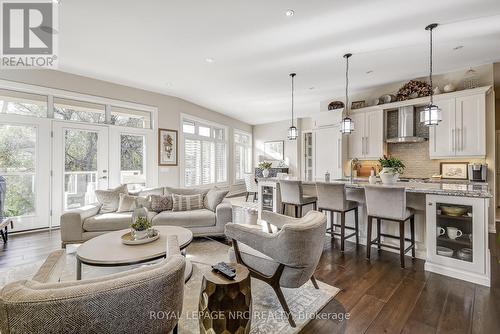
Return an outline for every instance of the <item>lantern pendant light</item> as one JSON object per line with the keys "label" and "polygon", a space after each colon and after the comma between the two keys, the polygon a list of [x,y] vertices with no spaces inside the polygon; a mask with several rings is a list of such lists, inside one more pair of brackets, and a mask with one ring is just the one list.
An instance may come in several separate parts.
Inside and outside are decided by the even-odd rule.
{"label": "lantern pendant light", "polygon": [[291,77],[291,117],[292,115],[291,122],[291,126],[288,130],[288,140],[296,140],[298,135],[298,133],[297,129],[294,125],[294,78],[296,75],[296,73],[292,73],[288,75]]}
{"label": "lantern pendant light", "polygon": [[350,53],[348,53],[343,56],[346,60],[346,83],[345,96],[346,94],[344,112],[345,110],[344,116],[341,123],[341,130],[340,128],[341,133],[345,134],[349,134],[353,132],[354,130],[354,124],[352,120],[349,116],[349,97],[348,93],[349,83],[349,58],[353,55]]}
{"label": "lantern pendant light", "polygon": [[432,78],[433,72],[433,31],[439,24],[434,23],[429,25],[425,29],[429,31],[430,35],[430,61],[429,63],[430,67],[429,78],[431,91],[430,94],[430,102],[424,109],[420,114],[420,119],[421,123],[427,126],[433,126],[437,125],[442,120],[441,115],[441,110],[438,106],[434,104],[433,97],[433,76]]}

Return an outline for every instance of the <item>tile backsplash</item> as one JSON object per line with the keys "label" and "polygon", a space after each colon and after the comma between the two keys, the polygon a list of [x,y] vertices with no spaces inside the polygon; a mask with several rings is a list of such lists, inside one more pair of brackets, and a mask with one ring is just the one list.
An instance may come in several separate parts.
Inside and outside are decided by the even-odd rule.
{"label": "tile backsplash", "polygon": [[399,158],[405,163],[406,167],[403,177],[418,178],[427,178],[440,173],[440,160],[431,160],[429,157],[429,141],[425,141],[420,143],[411,143],[389,144],[387,146],[387,153],[392,156]]}

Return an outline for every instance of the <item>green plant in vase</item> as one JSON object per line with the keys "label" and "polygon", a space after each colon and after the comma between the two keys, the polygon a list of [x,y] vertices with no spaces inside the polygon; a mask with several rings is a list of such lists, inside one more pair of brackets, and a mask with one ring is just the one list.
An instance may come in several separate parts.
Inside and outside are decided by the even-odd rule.
{"label": "green plant in vase", "polygon": [[146,217],[138,217],[135,221],[131,226],[132,231],[135,239],[143,239],[149,236],[149,231],[152,227],[152,225]]}
{"label": "green plant in vase", "polygon": [[380,172],[380,176],[382,183],[387,184],[393,184],[399,179],[399,175],[403,173],[406,167],[404,163],[400,159],[393,157],[384,155],[383,157],[378,160],[383,170]]}
{"label": "green plant in vase", "polygon": [[259,164],[258,166],[261,170],[262,168],[262,175],[267,178],[269,175],[269,171],[272,166],[272,164],[273,163],[264,161],[260,163]]}

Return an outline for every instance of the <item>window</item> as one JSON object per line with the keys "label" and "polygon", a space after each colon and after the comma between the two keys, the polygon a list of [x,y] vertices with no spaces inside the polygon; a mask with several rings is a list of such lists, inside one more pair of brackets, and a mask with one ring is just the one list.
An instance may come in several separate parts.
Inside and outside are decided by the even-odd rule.
{"label": "window", "polygon": [[150,112],[131,109],[112,106],[111,109],[111,117],[110,124],[115,125],[128,127],[141,128],[151,128],[151,117]]}
{"label": "window", "polygon": [[226,149],[227,145],[226,132],[225,128],[191,120],[184,119],[182,123],[183,134],[184,164],[184,185],[188,187],[194,186],[207,185],[227,182],[227,158]]}
{"label": "window", "polygon": [[[11,217],[30,216],[35,214],[35,198],[36,152],[37,132],[36,127],[20,125],[0,125],[0,196],[5,196],[5,205],[0,206],[0,216],[2,216],[2,209],[5,209],[4,216]],[[5,190],[6,194],[2,194]]]}
{"label": "window", "polygon": [[0,114],[16,114],[26,116],[47,117],[47,109],[48,101],[47,96],[0,89]]}
{"label": "window", "polygon": [[105,114],[105,105],[103,105],[87,102],[58,98],[54,98],[54,118],[58,119],[84,122],[97,123],[105,123],[106,119]]}
{"label": "window", "polygon": [[235,168],[235,181],[243,181],[245,173],[250,173],[252,168],[252,139],[251,134],[240,131],[235,130],[234,134]]}
{"label": "window", "polygon": [[127,184],[129,190],[137,190],[142,188],[146,185],[145,166],[144,162],[145,154],[145,137],[141,135],[137,135],[121,134],[121,159],[120,178],[121,184]]}

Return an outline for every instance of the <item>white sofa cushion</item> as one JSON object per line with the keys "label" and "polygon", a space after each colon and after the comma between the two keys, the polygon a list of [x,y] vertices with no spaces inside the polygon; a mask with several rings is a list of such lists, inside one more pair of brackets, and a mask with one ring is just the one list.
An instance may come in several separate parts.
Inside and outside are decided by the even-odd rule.
{"label": "white sofa cushion", "polygon": [[[83,223],[83,229],[88,232],[107,231],[111,231],[129,228],[131,224],[132,216],[132,212],[115,212],[109,213],[99,214],[85,219]],[[151,221],[156,214],[155,212],[148,212],[148,216]]]}
{"label": "white sofa cushion", "polygon": [[192,227],[199,227],[216,226],[216,217],[215,213],[207,209],[197,209],[199,210],[181,211],[164,211],[158,214],[154,217],[152,221],[153,225],[167,225],[171,226]]}

